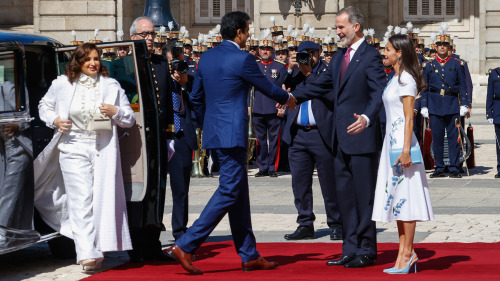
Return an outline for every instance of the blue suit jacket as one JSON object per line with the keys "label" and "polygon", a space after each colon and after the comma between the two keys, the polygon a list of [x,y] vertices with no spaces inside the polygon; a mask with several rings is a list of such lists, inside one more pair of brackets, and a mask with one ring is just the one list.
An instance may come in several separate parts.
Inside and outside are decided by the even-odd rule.
{"label": "blue suit jacket", "polygon": [[230,41],[224,40],[219,46],[203,53],[201,57],[190,97],[197,119],[203,127],[203,139],[202,148],[207,149],[219,148],[248,147],[248,126],[249,120],[247,104],[249,90],[252,85],[265,95],[281,104],[285,104],[290,94],[267,80],[258,67],[254,56],[240,50]]}
{"label": "blue suit jacket", "polygon": [[[379,133],[378,115],[382,105],[382,94],[386,83],[381,53],[364,41],[359,47],[352,58],[344,75],[342,81],[339,82],[341,65],[346,49],[335,53],[326,71],[321,74],[319,78],[302,88],[295,90],[293,94],[299,102],[310,99],[322,97],[334,103],[333,136],[337,136],[338,144],[344,153],[351,154],[358,154],[375,153],[377,149],[377,137]],[[347,127],[356,121],[354,113],[359,115],[364,114],[370,119],[370,126],[364,129],[360,134],[347,134]]]}
{"label": "blue suit jacket", "polygon": [[489,119],[491,118],[494,119],[494,124],[500,124],[500,69],[497,68],[490,71],[488,82],[487,94],[486,103],[486,118]]}
{"label": "blue suit jacket", "polygon": [[[423,77],[429,86],[421,93],[421,108],[427,107],[430,114],[441,116],[455,114],[459,114],[460,108],[460,103],[463,105],[470,106],[467,90],[465,74],[461,62],[451,57],[442,67],[436,59],[426,64],[423,73]],[[440,93],[441,89],[448,90],[459,95],[458,97],[447,95],[442,96]],[[444,84],[440,77],[446,82]]]}

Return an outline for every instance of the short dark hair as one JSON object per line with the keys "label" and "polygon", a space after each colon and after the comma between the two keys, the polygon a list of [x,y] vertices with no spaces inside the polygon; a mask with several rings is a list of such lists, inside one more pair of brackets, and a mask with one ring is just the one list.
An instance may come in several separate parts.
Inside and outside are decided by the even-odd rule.
{"label": "short dark hair", "polygon": [[220,31],[221,35],[224,40],[234,40],[237,34],[238,29],[245,31],[247,25],[247,21],[250,20],[250,16],[247,13],[239,11],[234,11],[224,15],[221,22],[221,27]]}
{"label": "short dark hair", "polygon": [[343,8],[337,13],[337,16],[344,14],[344,13],[348,15],[348,19],[351,24],[353,25],[357,23],[361,24],[360,25],[360,30],[361,32],[364,28],[364,17],[360,9],[357,8],[352,6],[348,6]]}

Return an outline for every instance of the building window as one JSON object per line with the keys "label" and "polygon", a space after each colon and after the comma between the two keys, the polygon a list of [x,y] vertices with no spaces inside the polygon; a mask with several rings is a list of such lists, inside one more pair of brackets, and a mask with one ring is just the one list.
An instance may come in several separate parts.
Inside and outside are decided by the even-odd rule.
{"label": "building window", "polygon": [[404,21],[458,21],[460,20],[460,6],[461,0],[404,0]]}
{"label": "building window", "polygon": [[243,11],[250,15],[250,0],[195,0],[195,23],[210,24],[215,24],[220,23],[223,16],[227,13],[233,11]]}

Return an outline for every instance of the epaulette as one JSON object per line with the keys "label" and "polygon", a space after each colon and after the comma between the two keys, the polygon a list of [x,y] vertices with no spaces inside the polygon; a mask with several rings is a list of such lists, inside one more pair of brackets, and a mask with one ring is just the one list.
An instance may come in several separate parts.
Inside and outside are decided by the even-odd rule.
{"label": "epaulette", "polygon": [[423,61],[421,65],[423,67],[421,68],[426,68],[427,64],[431,62],[432,62],[432,60],[430,61]]}
{"label": "epaulette", "polygon": [[488,70],[488,74],[491,74],[492,71],[498,69],[498,66],[497,68],[493,68]]}
{"label": "epaulette", "polygon": [[462,59],[458,59],[453,57],[452,58],[459,62],[462,67],[463,65],[464,67],[465,63]]}
{"label": "epaulette", "polygon": [[256,59],[256,62],[260,62],[260,59]]}
{"label": "epaulette", "polygon": [[278,60],[274,60],[274,61],[284,65],[285,65],[287,64],[283,62]]}

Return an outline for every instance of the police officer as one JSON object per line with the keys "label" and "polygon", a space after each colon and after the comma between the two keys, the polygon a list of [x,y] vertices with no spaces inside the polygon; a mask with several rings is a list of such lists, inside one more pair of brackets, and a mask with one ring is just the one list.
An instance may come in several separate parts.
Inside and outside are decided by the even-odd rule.
{"label": "police officer", "polygon": [[445,176],[444,172],[445,166],[443,159],[444,147],[444,134],[446,129],[448,140],[449,155],[450,161],[449,170],[451,178],[462,178],[458,170],[460,149],[457,141],[458,135],[458,129],[455,124],[459,121],[459,116],[465,116],[470,106],[465,80],[465,74],[463,68],[463,61],[448,56],[448,51],[450,40],[449,34],[437,36],[436,43],[438,57],[429,63],[423,62],[423,76],[429,86],[421,93],[421,113],[424,118],[430,118],[430,123],[433,140],[433,147],[435,162],[435,171],[429,176],[432,178]]}
{"label": "police officer", "polygon": [[[279,176],[277,175],[275,164],[279,140],[280,120],[277,115],[276,102],[267,97],[256,89],[255,94],[253,112],[253,118],[254,130],[257,140],[257,163],[259,167],[259,172],[254,175],[257,177],[268,176],[275,177]],[[272,41],[264,39],[260,42],[259,53],[261,58],[257,63],[260,69],[269,81],[281,87],[285,79],[288,74],[284,63],[271,59],[274,52]]]}
{"label": "police officer", "polygon": [[494,178],[500,178],[500,68],[490,69],[489,73],[487,94],[486,105],[486,118],[491,125],[494,125],[495,129],[496,140],[497,166],[497,173]]}

